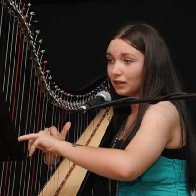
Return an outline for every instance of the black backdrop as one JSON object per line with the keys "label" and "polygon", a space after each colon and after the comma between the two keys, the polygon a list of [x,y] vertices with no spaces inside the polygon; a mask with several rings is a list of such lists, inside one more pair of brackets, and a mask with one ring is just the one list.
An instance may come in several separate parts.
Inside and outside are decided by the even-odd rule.
{"label": "black backdrop", "polygon": [[194,78],[194,56],[195,52],[192,48],[196,43],[196,32],[194,29],[196,22],[196,13],[192,1],[183,1],[175,0],[169,1],[165,0],[159,1],[140,0],[102,1],[74,1],[40,0],[33,0],[32,4],[35,11],[35,18],[39,21],[37,28],[41,30],[41,37],[43,40],[43,47],[46,51],[45,58],[48,60],[50,68],[57,82],[66,89],[74,90],[82,87],[98,76],[104,73],[106,68],[105,57],[106,48],[111,35],[121,25],[133,20],[144,20],[151,23],[161,32],[169,46],[171,51],[174,63],[181,75],[180,77],[185,85],[187,90],[194,90]]}
{"label": "black backdrop", "polygon": [[[194,68],[195,66],[195,58],[196,32],[195,28],[196,24],[196,7],[192,1],[168,0],[138,0],[88,1],[78,1],[74,0],[70,1],[44,0],[32,0],[32,8],[35,12],[35,17],[38,21],[37,27],[41,32],[40,36],[43,41],[42,47],[46,50],[45,59],[48,61],[48,65],[57,84],[62,88],[66,90],[78,90],[86,86],[100,76],[104,74],[106,70],[105,53],[107,45],[110,39],[111,34],[121,25],[134,20],[143,20],[149,22],[158,29],[165,39],[170,49],[174,63],[184,87],[184,92],[196,92],[196,85]],[[190,107],[193,113],[193,118],[196,119],[196,99],[189,101]]]}
{"label": "black backdrop", "polygon": [[[172,54],[173,60],[181,80],[184,85],[184,92],[196,92],[195,71],[195,57],[196,33],[195,27],[196,21],[196,11],[193,1],[167,0],[132,0],[94,1],[78,1],[74,0],[70,1],[44,0],[32,0],[32,8],[35,12],[35,19],[39,21],[36,28],[41,30],[41,35],[40,37],[43,41],[43,49],[47,50],[44,59],[48,61],[54,79],[59,86],[68,91],[72,91],[80,89],[86,86],[100,76],[104,74],[106,69],[105,54],[107,45],[110,39],[110,35],[121,25],[133,20],[143,20],[148,22],[155,26],[161,33],[167,42]],[[196,125],[196,99],[189,102],[193,119]]]}

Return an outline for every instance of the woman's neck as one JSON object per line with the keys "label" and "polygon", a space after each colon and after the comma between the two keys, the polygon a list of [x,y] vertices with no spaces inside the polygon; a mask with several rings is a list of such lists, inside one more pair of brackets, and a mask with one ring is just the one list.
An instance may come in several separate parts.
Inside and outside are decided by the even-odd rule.
{"label": "woman's neck", "polygon": [[128,116],[126,122],[122,128],[118,136],[119,139],[121,139],[125,137],[130,130],[132,125],[136,118],[138,113],[139,105],[140,104],[135,104],[131,105],[131,112]]}
{"label": "woman's neck", "polygon": [[140,104],[135,104],[131,105],[131,113],[132,115],[136,115],[138,113],[139,105]]}

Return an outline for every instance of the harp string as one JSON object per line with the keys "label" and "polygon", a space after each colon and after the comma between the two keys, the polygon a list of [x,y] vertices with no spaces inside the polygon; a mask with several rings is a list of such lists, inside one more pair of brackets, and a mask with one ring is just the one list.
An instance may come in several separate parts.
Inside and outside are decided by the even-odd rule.
{"label": "harp string", "polygon": [[[76,195],[76,194],[78,190],[81,185],[82,180],[85,178],[86,170],[78,166],[72,162],[65,159],[64,159],[53,175],[51,177],[49,182],[47,182],[43,189],[39,194],[39,196],[51,196]],[[76,142],[77,144],[81,144],[85,146],[98,146],[101,140],[97,140],[97,136],[99,135],[103,135],[110,121],[112,114],[112,110],[113,109],[109,108],[108,109],[101,111],[96,115],[95,120],[90,123],[85,131]],[[74,183],[73,188],[71,184],[71,183]],[[85,136],[87,137],[83,137],[83,134],[87,135]]]}
{"label": "harp string", "polygon": [[[15,21],[12,26],[11,23],[11,11],[9,14],[8,36],[6,48],[5,59],[5,73],[8,66],[7,82],[8,80],[7,87],[5,83],[5,76],[7,75],[4,75],[3,86],[3,92],[4,90],[5,85],[7,88],[6,93],[6,99],[7,101],[8,97],[9,88],[8,90],[9,85],[11,88],[10,89],[12,89],[12,84],[11,87],[9,84],[10,80],[14,81],[13,80],[13,74],[11,78],[10,75],[10,66],[12,61],[11,57],[12,57],[13,36],[14,35],[13,31],[14,33]],[[10,195],[9,191],[12,190],[12,193],[10,194],[13,194],[13,188],[9,188],[11,187],[11,183],[10,175],[12,171],[14,172],[13,176],[13,182],[15,178],[15,171],[14,173],[15,168],[16,164],[11,162],[5,161],[7,162],[3,163],[3,172],[5,168],[4,186],[5,187],[3,191],[3,195]],[[11,101],[11,97],[12,91],[10,90],[10,103]],[[12,112],[12,120],[14,116],[14,109]],[[8,57],[8,50],[9,48],[9,53],[10,55]],[[10,41],[10,37],[11,35],[11,39]],[[2,182],[1,180],[1,184],[2,186]],[[10,169],[13,168],[13,170]],[[15,20],[15,17],[14,18]],[[14,97],[15,99],[15,96]],[[10,108],[9,109],[10,111]]]}
{"label": "harp string", "polygon": [[[23,88],[25,84],[25,73],[23,78],[21,70],[25,71],[24,70],[26,69],[19,67],[19,64],[23,66],[25,61],[24,62],[25,54],[24,41],[23,39],[22,50],[19,46],[21,46],[22,37],[21,30],[20,33],[20,38],[18,42],[18,49],[17,54],[12,54],[12,49],[11,51],[13,44],[13,33],[11,30],[11,24],[9,21],[9,26],[7,43],[6,47],[5,64],[5,71],[3,89],[4,90],[5,83],[7,80],[6,101],[9,93],[10,97],[10,106],[9,110],[13,109],[12,110],[12,119],[14,119],[15,125],[16,128],[20,130],[20,124],[16,124],[16,122],[20,122],[20,120],[22,112],[23,100],[21,97],[24,97],[23,92]],[[14,183],[15,179],[15,172],[14,171],[16,167],[16,163],[6,161],[3,165],[3,178],[1,178],[1,187],[5,187],[0,191],[5,195],[11,195],[13,194],[13,189],[14,188],[10,189],[11,185],[11,181],[9,177],[12,176],[11,172],[14,172],[13,174],[13,178],[12,182]],[[14,69],[11,70],[15,70],[16,66],[16,71],[12,71],[12,73],[9,71],[11,71],[10,66],[12,61],[9,57],[13,57],[14,56],[15,57],[17,64],[14,63]],[[18,83],[18,76],[23,82]],[[36,104],[33,104],[33,98],[32,100],[32,105],[36,107],[33,108],[37,108]],[[8,48],[10,52],[9,56],[7,54]],[[40,112],[38,112],[38,118],[39,120],[39,116]],[[10,85],[8,84],[12,83],[15,85]],[[19,99],[21,104],[19,107]],[[37,127],[38,128],[39,127],[39,123],[38,122]],[[22,185],[21,180],[20,181],[20,185]],[[8,13],[9,17],[11,12]],[[31,114],[33,110],[31,108]],[[27,121],[26,120],[28,126],[28,119]],[[12,193],[10,194],[10,190],[11,190]],[[12,37],[12,39],[9,38]],[[3,5],[2,8],[3,10]],[[34,87],[36,86],[35,84]],[[17,93],[16,91],[17,88]],[[14,164],[14,169],[13,167]],[[27,171],[26,169],[25,172]]]}
{"label": "harp string", "polygon": [[[72,126],[67,135],[66,140],[72,142],[77,142],[83,134],[82,142],[87,141],[89,135],[83,132],[88,126],[92,122],[93,129],[97,126],[91,121],[99,111],[94,111],[91,113],[85,113],[79,112],[79,107],[87,101],[95,97],[97,93],[103,90],[108,90],[107,80],[99,81],[90,88],[75,92],[68,92],[63,90],[54,82],[50,72],[47,67],[47,63],[42,59],[45,51],[41,49],[40,31],[33,26],[34,12],[30,12],[30,5],[25,1],[6,1],[0,0],[1,19],[0,20],[0,56],[1,54],[0,77],[1,81],[0,85],[0,89],[7,104],[8,108],[14,127],[13,133],[17,136],[24,134],[36,132],[49,126],[54,125],[61,131],[65,122],[72,121]],[[52,168],[45,165],[43,161],[43,153],[38,150],[32,158],[28,158],[28,147],[27,143],[22,143],[22,148],[25,158],[18,160],[10,159],[0,162],[0,195],[5,196],[14,196],[25,195],[32,196],[37,195],[47,182],[54,184],[57,188],[60,183],[59,179],[61,178],[60,173],[57,174],[58,177],[56,182],[50,182],[51,177],[64,160],[57,161]],[[69,170],[73,164],[69,162]]]}

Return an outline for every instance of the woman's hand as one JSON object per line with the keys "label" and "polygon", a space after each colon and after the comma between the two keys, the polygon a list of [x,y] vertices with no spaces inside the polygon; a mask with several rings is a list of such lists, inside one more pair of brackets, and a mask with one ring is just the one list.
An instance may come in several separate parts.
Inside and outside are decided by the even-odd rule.
{"label": "woman's hand", "polygon": [[[50,133],[50,135],[51,135],[57,139],[57,140],[64,141],[66,137],[67,133],[70,128],[71,124],[70,122],[67,122],[63,128],[64,129],[60,132],[58,131],[56,127],[52,126],[48,129]],[[57,164],[59,156],[58,154],[50,152],[45,152],[44,161],[47,165],[56,164]]]}
{"label": "woman's hand", "polygon": [[28,149],[29,151],[29,156],[32,156],[36,149],[39,149],[43,151],[46,155],[50,153],[54,155],[55,154],[57,154],[58,142],[61,141],[65,140],[65,138],[69,129],[71,125],[70,121],[69,123],[68,121],[64,126],[61,132],[57,132],[59,131],[53,126],[49,128],[45,128],[45,129],[38,132],[39,133],[34,133],[21,136],[18,139],[18,141],[29,141]]}

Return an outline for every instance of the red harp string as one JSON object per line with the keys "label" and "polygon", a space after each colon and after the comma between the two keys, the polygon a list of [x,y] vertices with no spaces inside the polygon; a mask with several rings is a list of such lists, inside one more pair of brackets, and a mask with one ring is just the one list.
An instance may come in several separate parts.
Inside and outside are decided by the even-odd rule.
{"label": "red harp string", "polygon": [[[47,62],[44,58],[45,50],[42,50],[42,41],[40,32],[35,25],[35,13],[31,11],[31,3],[23,1],[0,0],[0,62],[1,60],[0,69],[0,126],[1,130],[0,143],[0,195],[4,196],[8,195],[11,196],[25,196],[46,195],[43,191],[46,184],[50,183],[54,183],[56,187],[56,191],[61,189],[56,184],[62,185],[63,181],[59,182],[55,176],[55,182],[50,182],[51,179],[61,165],[65,160],[62,158],[56,162],[50,167],[44,163],[44,155],[41,151],[37,151],[32,158],[28,158],[28,142],[18,143],[17,138],[21,135],[36,132],[52,125],[56,126],[60,131],[66,121],[72,121],[72,127],[68,134],[66,139],[72,142],[82,141],[85,145],[89,145],[90,141],[87,134],[90,138],[96,134],[92,130],[97,130],[103,115],[99,117],[97,123],[93,123],[89,134],[83,133],[100,111],[96,110],[89,112],[81,112],[80,106],[94,97],[101,91],[109,91],[108,83],[106,78],[102,77],[95,81],[86,88],[73,92],[68,92],[62,89],[55,83],[51,72],[48,68]],[[82,134],[85,138],[79,140]]]}

